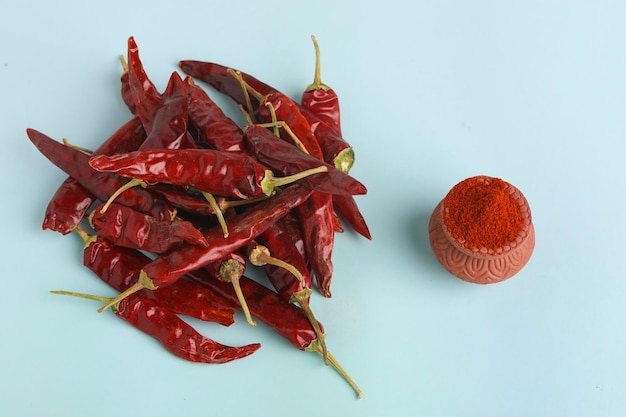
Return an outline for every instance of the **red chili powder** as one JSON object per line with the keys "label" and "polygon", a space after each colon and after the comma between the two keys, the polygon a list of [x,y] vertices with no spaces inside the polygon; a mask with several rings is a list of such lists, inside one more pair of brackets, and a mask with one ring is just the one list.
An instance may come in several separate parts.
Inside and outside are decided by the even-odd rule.
{"label": "red chili powder", "polygon": [[514,242],[524,225],[524,220],[522,216],[518,201],[508,191],[508,184],[501,179],[481,176],[466,179],[453,187],[444,200],[443,222],[451,236],[470,249],[497,249]]}

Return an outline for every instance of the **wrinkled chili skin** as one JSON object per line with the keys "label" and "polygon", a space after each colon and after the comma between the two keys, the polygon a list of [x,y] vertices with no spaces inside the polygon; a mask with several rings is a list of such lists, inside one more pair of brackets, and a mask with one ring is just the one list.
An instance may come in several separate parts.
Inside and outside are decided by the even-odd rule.
{"label": "wrinkled chili skin", "polygon": [[333,270],[332,254],[334,246],[334,226],[332,208],[332,196],[328,194],[313,193],[307,201],[297,207],[298,216],[302,225],[305,248],[310,266],[316,281],[318,290],[326,297],[331,297],[330,286],[332,278]]}
{"label": "wrinkled chili skin", "polygon": [[[178,63],[181,70],[190,76],[205,82],[223,94],[225,94],[238,104],[245,106],[246,102],[242,87],[239,82],[228,72],[229,68],[216,63],[190,60],[183,60]],[[270,94],[277,91],[277,90],[246,73],[241,73],[244,80],[255,90],[264,95]],[[249,97],[255,110],[258,108],[260,102],[253,97]]]}
{"label": "wrinkled chili skin", "polygon": [[236,123],[225,114],[222,110],[209,96],[203,89],[194,82],[190,76],[185,78],[189,94],[189,102],[188,106],[189,120],[189,130],[193,132],[198,142],[206,147],[222,151],[233,152],[247,152],[242,130]]}
{"label": "wrinkled chili skin", "polygon": [[[340,133],[336,132],[332,126],[322,120],[315,114],[309,111],[303,109],[302,113],[308,121],[312,131],[315,136],[322,151],[324,161],[335,166],[339,169],[347,173],[352,167],[354,163],[354,152],[350,144],[344,139]],[[340,157],[342,153],[351,152],[351,160],[345,161]]]}
{"label": "wrinkled chili skin", "polygon": [[327,167],[328,171],[322,174],[313,175],[303,178],[303,182],[316,191],[324,193],[354,195],[367,194],[367,189],[362,183],[331,165],[302,151],[296,147],[277,137],[269,130],[259,125],[250,125],[245,132],[245,137],[251,153],[263,164],[287,176],[323,165]]}
{"label": "wrinkled chili skin", "polygon": [[94,201],[92,194],[88,191],[77,181],[71,177],[67,177],[56,191],[46,207],[44,218],[42,225],[42,230],[52,230],[60,233],[66,235],[72,232],[79,224]]}
{"label": "wrinkled chili skin", "polygon": [[290,234],[289,227],[281,219],[275,223],[265,232],[259,236],[259,242],[268,248],[272,257],[279,259],[295,267],[302,275],[304,286],[291,272],[284,268],[274,265],[268,264],[263,267],[269,280],[276,291],[285,301],[291,302],[293,294],[312,289],[312,278],[309,272],[306,260],[296,246],[294,239]]}
{"label": "wrinkled chili skin", "polygon": [[146,73],[140,58],[138,48],[133,36],[128,39],[127,61],[128,59],[128,83],[135,109],[134,114],[139,117],[148,134],[151,132],[155,116],[161,102],[161,95]]}
{"label": "wrinkled chili skin", "polygon": [[364,217],[360,211],[356,202],[353,196],[335,195],[333,197],[333,206],[334,208],[350,226],[351,228],[362,236],[370,240],[372,239],[371,233]]}
{"label": "wrinkled chili skin", "polygon": [[103,204],[95,208],[89,217],[89,221],[94,230],[101,236],[118,246],[134,249],[139,249],[149,252],[158,254],[167,252],[184,242],[194,245],[209,246],[201,232],[194,227],[190,222],[177,218],[170,220],[160,220],[120,204],[112,203],[102,213]]}
{"label": "wrinkled chili skin", "polygon": [[110,172],[127,177],[141,179],[151,184],[162,183],[181,186],[191,186],[200,190],[217,195],[244,199],[257,198],[265,195],[260,182],[265,178],[267,168],[250,156],[246,154],[219,151],[211,149],[159,149],[150,151],[138,151],[112,156],[101,155],[91,159],[89,163],[95,170]]}
{"label": "wrinkled chili skin", "polygon": [[209,248],[202,248],[197,246],[183,245],[170,253],[166,255],[159,256],[143,268],[144,273],[150,278],[156,287],[169,285],[189,272],[203,267],[222,258],[227,255],[238,250],[269,228],[272,224],[294,208],[306,201],[313,191],[294,183],[275,196],[261,202],[228,220],[229,236],[224,238],[223,231],[219,225],[208,229],[203,232],[206,239],[209,244]]}
{"label": "wrinkled chili skin", "polygon": [[195,148],[196,146],[195,142],[188,132],[187,128],[188,122],[188,94],[187,85],[176,71],[171,74],[171,75],[158,107],[155,112],[149,134],[139,150],[162,149]]}
{"label": "wrinkled chili skin", "polygon": [[[87,190],[72,177],[68,177],[57,190],[51,199],[45,211],[42,229],[56,231],[65,235],[73,231],[83,218],[95,199],[92,193]],[[113,154],[136,150],[147,136],[138,118],[132,118],[109,137],[92,155],[105,154]]]}
{"label": "wrinkled chili skin", "polygon": [[[71,177],[75,179],[93,195],[102,201],[107,201],[122,185],[126,184],[127,180],[114,174],[98,172],[90,167],[89,162],[90,156],[56,141],[40,132],[29,128],[26,133],[31,141],[47,159]],[[157,198],[146,190],[138,187],[134,187],[120,194],[116,202],[133,208],[144,213],[149,214],[161,220],[173,218],[175,211],[164,200]]]}
{"label": "wrinkled chili skin", "polygon": [[332,127],[333,133],[340,137],[341,135],[340,108],[338,96],[332,88],[316,88],[312,89],[309,89],[303,92],[301,103],[302,108],[315,115],[330,127]]}
{"label": "wrinkled chili skin", "polygon": [[[267,104],[270,104],[275,113],[276,120],[285,122],[300,141],[306,150],[311,156],[323,161],[323,154],[317,139],[313,133],[310,125],[297,104],[286,95],[277,91],[267,95],[259,105],[257,112],[257,116],[260,121],[267,123],[273,122],[274,117]],[[292,141],[289,135],[281,128],[281,137],[288,141]]]}
{"label": "wrinkled chili skin", "polygon": [[[196,318],[201,320],[215,322],[225,326],[230,326],[234,321],[234,315],[237,308],[210,290],[190,281],[182,279],[170,286],[153,290],[142,289],[136,294],[152,299],[160,305],[177,313]],[[152,260],[148,256],[137,250],[119,247],[114,245],[100,236],[96,236],[87,243],[83,251],[83,264],[104,282],[116,290],[122,292],[138,281],[141,268]]]}
{"label": "wrinkled chili skin", "polygon": [[[249,278],[242,276],[239,282],[251,314],[256,318],[274,330],[281,336],[298,349],[305,350],[316,340],[317,336],[309,320],[303,310],[296,305],[288,302],[275,292]],[[237,302],[237,297],[232,285],[222,281],[211,275],[204,268],[190,273],[190,278],[206,286],[221,296],[232,301],[233,303]],[[318,322],[322,332],[324,327]]]}
{"label": "wrinkled chili skin", "polygon": [[136,328],[158,340],[168,351],[176,356],[189,361],[212,364],[220,364],[243,358],[255,352],[260,348],[260,344],[256,343],[238,347],[230,347],[214,341],[202,335],[170,310],[161,306],[152,300],[135,294],[131,294],[120,302],[115,309],[115,314],[129,323]]}

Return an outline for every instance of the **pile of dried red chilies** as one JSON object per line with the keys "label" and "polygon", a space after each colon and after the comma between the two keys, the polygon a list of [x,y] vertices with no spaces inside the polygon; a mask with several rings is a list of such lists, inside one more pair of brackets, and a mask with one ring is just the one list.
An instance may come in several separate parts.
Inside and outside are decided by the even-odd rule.
{"label": "pile of dried red chilies", "polygon": [[[47,206],[42,227],[65,235],[75,231],[84,241],[84,265],[120,293],[113,299],[62,291],[58,292],[102,301],[101,312],[111,307],[117,316],[160,341],[170,352],[186,360],[207,363],[223,363],[251,355],[261,346],[257,343],[238,347],[225,346],[202,335],[180,318],[180,314],[229,326],[240,307],[251,326],[256,318],[275,330],[300,350],[317,352],[347,380],[360,397],[361,391],[326,348],[324,328],[316,319],[309,304],[312,292],[317,289],[324,297],[331,297],[332,257],[335,233],[343,231],[343,223],[367,239],[372,238],[353,196],[366,194],[366,187],[348,173],[354,162],[354,151],[342,136],[337,95],[319,79],[319,49],[314,37],[316,67],[314,82],[304,91],[300,104],[248,74],[212,62],[180,61],[184,79],[174,70],[164,91],[158,91],[143,67],[134,37],[128,39],[127,59],[122,59],[121,94],[133,117],[92,152],[51,138],[33,129],[27,129],[28,137],[41,153],[68,175]],[[247,122],[243,128],[226,115],[195,81],[206,83],[238,103]],[[243,275],[249,265],[261,267],[268,280],[267,285]]]}

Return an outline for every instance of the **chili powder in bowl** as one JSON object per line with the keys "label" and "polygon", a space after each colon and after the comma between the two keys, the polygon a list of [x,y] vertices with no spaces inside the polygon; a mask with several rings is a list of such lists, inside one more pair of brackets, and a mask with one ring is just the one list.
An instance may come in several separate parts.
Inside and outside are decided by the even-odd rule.
{"label": "chili powder in bowl", "polygon": [[434,210],[429,222],[429,236],[431,248],[441,265],[452,274],[466,281],[482,284],[496,283],[512,277],[524,267],[532,255],[535,243],[535,237],[530,208],[523,194],[514,186],[501,179],[487,176],[476,176],[464,180],[454,186]]}

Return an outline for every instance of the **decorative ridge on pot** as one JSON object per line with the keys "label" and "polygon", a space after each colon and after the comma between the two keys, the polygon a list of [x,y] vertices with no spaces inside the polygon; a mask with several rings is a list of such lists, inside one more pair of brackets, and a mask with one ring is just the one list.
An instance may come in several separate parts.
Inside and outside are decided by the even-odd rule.
{"label": "decorative ridge on pot", "polygon": [[530,207],[522,192],[512,185],[498,178],[483,176],[475,176],[456,184],[434,210],[429,223],[429,236],[432,250],[440,263],[452,274],[466,281],[484,284],[499,282],[511,277],[521,270],[529,260],[534,248],[535,238]]}

